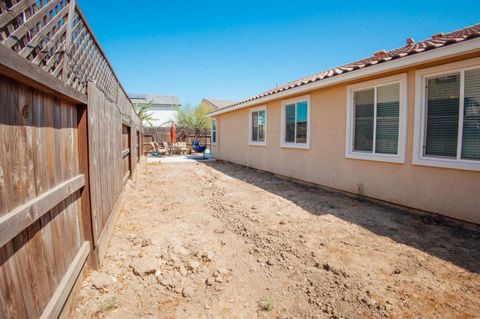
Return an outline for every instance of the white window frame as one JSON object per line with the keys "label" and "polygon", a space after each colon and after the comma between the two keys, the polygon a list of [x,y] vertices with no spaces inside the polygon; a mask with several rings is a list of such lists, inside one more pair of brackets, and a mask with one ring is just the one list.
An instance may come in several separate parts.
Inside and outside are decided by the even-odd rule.
{"label": "white window frame", "polygon": [[[267,125],[268,120],[267,109],[267,105],[262,105],[257,107],[249,109],[249,145],[254,146],[266,146],[267,138]],[[252,113],[261,111],[265,111],[265,132],[264,140],[263,142],[255,141],[252,140]]]}
{"label": "white window frame", "polygon": [[[476,58],[467,60],[443,65],[420,70],[416,71],[415,113],[414,126],[414,134],[412,164],[417,165],[467,170],[480,171],[480,161],[461,159],[461,153],[463,133],[464,101],[464,76],[466,71],[480,68],[480,58]],[[460,104],[459,125],[457,149],[457,159],[425,156],[423,152],[423,148],[425,144],[426,114],[426,94],[425,90],[426,84],[426,80],[430,78],[445,75],[460,73]]]}
{"label": "white window frame", "polygon": [[[218,139],[218,122],[216,118],[212,118],[211,125],[211,145],[217,145]],[[214,134],[212,133],[215,131],[215,142],[213,139]],[[214,122],[215,124],[215,130],[214,128]]]}
{"label": "white window frame", "polygon": [[[347,86],[347,112],[346,135],[346,149],[345,158],[377,161],[397,163],[405,163],[407,122],[408,110],[407,77],[406,73],[382,78]],[[389,154],[375,153],[376,125],[376,115],[377,108],[375,108],[374,129],[374,142],[372,152],[354,151],[355,117],[354,92],[374,88],[397,83],[400,85],[399,98],[399,124],[398,147],[397,154]],[[375,92],[375,100],[378,99]]]}
{"label": "white window frame", "polygon": [[[311,111],[310,94],[302,96],[293,98],[285,100],[282,100],[281,115],[281,147],[285,148],[310,149],[310,145],[311,119],[312,116]],[[307,130],[306,143],[285,142],[285,109],[286,105],[302,102],[307,101]],[[296,137],[296,124],[295,126],[295,139]],[[295,118],[296,121],[296,115]]]}

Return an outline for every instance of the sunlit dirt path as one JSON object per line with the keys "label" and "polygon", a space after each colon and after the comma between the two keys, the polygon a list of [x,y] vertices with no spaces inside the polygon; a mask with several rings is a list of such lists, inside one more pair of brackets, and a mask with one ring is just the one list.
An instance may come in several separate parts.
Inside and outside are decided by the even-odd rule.
{"label": "sunlit dirt path", "polygon": [[125,203],[117,222],[102,269],[89,275],[81,290],[72,317],[78,318],[383,318],[478,318],[480,305],[480,234],[474,230],[467,230],[437,217],[417,215],[324,190],[306,187],[250,169],[227,163],[141,164],[134,179],[127,186]]}

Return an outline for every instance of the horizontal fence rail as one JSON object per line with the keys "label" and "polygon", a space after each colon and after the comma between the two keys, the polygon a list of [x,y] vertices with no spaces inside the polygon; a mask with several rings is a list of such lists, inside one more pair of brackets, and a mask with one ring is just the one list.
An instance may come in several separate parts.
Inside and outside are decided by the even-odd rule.
{"label": "horizontal fence rail", "polygon": [[36,221],[62,201],[85,185],[85,179],[83,175],[79,175],[58,185],[37,197],[16,208],[12,211],[5,215],[0,217],[0,247],[4,245],[26,228]]}

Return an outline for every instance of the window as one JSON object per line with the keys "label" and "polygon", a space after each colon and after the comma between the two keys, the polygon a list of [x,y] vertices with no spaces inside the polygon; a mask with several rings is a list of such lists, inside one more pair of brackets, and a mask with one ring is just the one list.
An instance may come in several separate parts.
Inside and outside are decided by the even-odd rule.
{"label": "window", "polygon": [[212,119],[211,128],[211,143],[214,145],[218,144],[217,143],[217,123],[216,119]]}
{"label": "window", "polygon": [[310,112],[310,96],[304,96],[298,98],[287,100],[282,102],[282,125],[281,123],[282,130],[281,145],[282,147],[303,148],[309,148]]}
{"label": "window", "polygon": [[250,145],[266,145],[266,127],[267,115],[266,106],[261,106],[263,107],[258,107],[250,110],[249,115],[250,113],[249,124],[250,129],[249,134],[249,141]]}
{"label": "window", "polygon": [[414,164],[466,169],[480,170],[480,59],[474,59],[477,63],[471,61],[466,61],[429,69],[417,72],[417,80],[420,86],[417,90],[418,99],[416,107],[414,151]]}
{"label": "window", "polygon": [[351,158],[403,163],[405,159],[405,143],[407,107],[406,102],[406,74],[400,75],[348,86],[347,146],[346,157]]}

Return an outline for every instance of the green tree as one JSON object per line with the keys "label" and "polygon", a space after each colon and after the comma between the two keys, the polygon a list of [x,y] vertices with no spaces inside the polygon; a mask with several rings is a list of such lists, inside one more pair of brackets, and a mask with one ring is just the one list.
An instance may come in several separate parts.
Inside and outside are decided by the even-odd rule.
{"label": "green tree", "polygon": [[194,107],[189,104],[183,105],[177,109],[177,122],[179,126],[189,131],[199,132],[202,129],[210,128],[211,124],[211,119],[206,114],[214,109],[208,105],[202,103]]}
{"label": "green tree", "polygon": [[148,101],[145,103],[135,103],[135,107],[137,114],[142,122],[142,123],[152,125],[153,116],[151,112],[149,112],[149,109],[153,106],[152,101]]}

